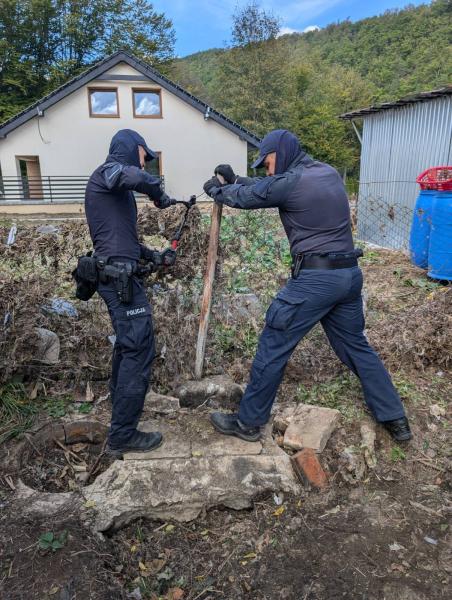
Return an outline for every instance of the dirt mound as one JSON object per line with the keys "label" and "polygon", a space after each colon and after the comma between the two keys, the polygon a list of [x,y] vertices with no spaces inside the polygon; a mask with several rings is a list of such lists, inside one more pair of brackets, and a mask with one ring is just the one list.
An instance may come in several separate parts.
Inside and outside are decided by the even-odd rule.
{"label": "dirt mound", "polygon": [[[105,306],[96,294],[87,304],[74,298],[74,286],[71,276],[77,258],[92,248],[87,225],[83,222],[66,222],[53,227],[19,225],[14,243],[8,247],[4,242],[8,238],[9,227],[0,227],[0,302],[0,383],[7,381],[17,372],[30,380],[42,374],[51,381],[74,387],[82,381],[106,379],[109,373],[111,348],[108,338],[113,332]],[[190,377],[196,333],[196,316],[208,241],[206,228],[202,222],[199,210],[195,207],[191,209],[181,237],[176,265],[145,280],[149,295],[153,297],[154,315],[156,326],[158,359],[154,362],[153,376],[156,386],[168,390],[171,382],[179,380],[184,373]],[[178,206],[174,209],[161,211],[146,208],[139,214],[139,233],[143,242],[154,248],[165,248],[177,229],[185,208]],[[49,329],[58,335],[61,347],[59,363],[51,366],[42,364],[37,354],[38,340],[36,328]],[[61,314],[51,306],[55,302],[70,301],[72,315]]]}
{"label": "dirt mound", "polygon": [[446,371],[452,366],[452,287],[445,287],[431,293],[423,303],[396,315],[389,315],[387,321],[381,323],[380,327],[372,329],[371,336],[373,341],[388,365],[398,368],[409,365],[415,368],[423,368],[433,365],[437,368]]}
{"label": "dirt mound", "polygon": [[[8,238],[9,227],[0,228],[0,328],[0,384],[18,372],[27,382],[43,376],[52,384],[73,388],[88,381],[105,381],[109,376],[111,344],[107,337],[113,333],[104,302],[96,295],[86,304],[75,299],[71,272],[78,256],[90,249],[91,243],[85,222],[66,222],[45,228],[20,224],[14,243],[9,247],[3,242]],[[451,347],[450,328],[452,291],[429,281],[402,253],[372,250],[366,253],[362,263],[369,298],[368,336],[388,366],[395,369],[423,368],[432,365],[444,370],[450,367]],[[288,273],[288,251],[277,215],[250,215],[245,212],[223,219],[220,264],[216,281],[214,303],[224,297],[235,299],[233,294],[254,293],[262,307],[262,315],[245,322],[226,322],[221,307],[212,313],[206,357],[206,373],[212,374],[228,371],[239,384],[246,381],[268,303]],[[157,357],[153,366],[153,385],[161,391],[169,391],[193,374],[199,312],[208,242],[208,222],[195,206],[191,210],[181,238],[176,266],[144,280],[153,307],[157,344]],[[320,327],[316,327],[297,348],[287,369],[285,381],[294,384],[335,377],[343,368],[331,349]],[[186,208],[178,206],[160,211],[147,206],[139,213],[138,228],[141,241],[152,248],[166,248],[178,227]],[[37,360],[35,330],[39,327],[54,331],[60,339],[60,362],[54,365],[44,365]],[[73,317],[45,309],[56,299],[69,300],[76,312]]]}
{"label": "dirt mound", "polygon": [[[195,206],[190,209],[180,240],[176,264],[164,276],[170,275],[174,278],[186,280],[204,272],[208,241],[208,234],[207,229],[203,224],[200,210]],[[168,243],[161,243],[165,241],[170,242],[179,228],[186,210],[181,204],[167,210],[157,211],[149,206],[145,206],[139,213],[138,224],[138,231],[143,243],[151,242],[147,245],[154,247],[168,247]]]}

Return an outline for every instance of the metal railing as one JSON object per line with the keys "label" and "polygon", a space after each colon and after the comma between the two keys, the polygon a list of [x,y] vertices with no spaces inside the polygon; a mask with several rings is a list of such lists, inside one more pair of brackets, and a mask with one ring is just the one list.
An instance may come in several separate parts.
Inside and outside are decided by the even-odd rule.
{"label": "metal railing", "polygon": [[[85,189],[90,176],[52,176],[30,177],[26,176],[20,177],[8,176],[0,177],[0,203],[8,202],[29,201],[42,203],[63,202],[76,202],[83,201],[85,196]],[[161,181],[164,190],[164,178],[162,175]]]}
{"label": "metal railing", "polygon": [[84,199],[86,185],[89,178],[88,176],[59,176],[23,177],[4,176],[0,178],[0,201],[29,201],[44,202],[67,201],[80,201]]}

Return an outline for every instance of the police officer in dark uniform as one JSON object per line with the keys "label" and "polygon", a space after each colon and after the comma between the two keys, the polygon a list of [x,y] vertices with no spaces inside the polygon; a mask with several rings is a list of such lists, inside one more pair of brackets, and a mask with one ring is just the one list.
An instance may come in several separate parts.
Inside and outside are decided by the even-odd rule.
{"label": "police officer in dark uniform", "polygon": [[148,195],[157,207],[163,209],[176,203],[161,189],[160,180],[144,171],[145,162],[155,159],[156,155],[146,144],[145,140],[135,131],[126,129],[120,131],[112,138],[107,160],[92,173],[87,186],[85,196],[85,210],[97,262],[105,271],[121,273],[121,280],[99,273],[100,280],[97,291],[106,303],[116,335],[113,353],[110,393],[112,404],[112,417],[108,441],[109,452],[120,457],[124,451],[148,451],[160,445],[163,436],[158,432],[145,433],[137,430],[150,378],[151,363],[155,357],[155,348],[151,309],[142,281],[137,275],[137,264],[140,259],[152,260],[154,251],[140,244],[137,233],[137,207],[133,191]]}
{"label": "police officer in dark uniform", "polygon": [[260,338],[249,381],[237,414],[213,413],[210,421],[222,433],[250,441],[259,440],[261,427],[267,423],[287,362],[300,340],[320,321],[337,356],[360,378],[366,403],[376,420],[384,425],[396,441],[405,441],[411,438],[410,428],[399,396],[379,357],[369,344],[364,334],[364,319],[361,293],[363,280],[352,238],[348,197],[339,174],[329,165],[314,160],[303,150],[294,134],[285,130],[275,130],[266,135],[260,144],[260,155],[252,167],[265,166],[267,177],[259,178],[237,177],[229,165],[219,165],[214,172],[226,181],[226,186],[215,176],[204,184],[204,191],[216,201],[234,208],[253,209],[277,207],[290,244],[293,262],[292,276],[270,305],[266,315],[266,323]]}

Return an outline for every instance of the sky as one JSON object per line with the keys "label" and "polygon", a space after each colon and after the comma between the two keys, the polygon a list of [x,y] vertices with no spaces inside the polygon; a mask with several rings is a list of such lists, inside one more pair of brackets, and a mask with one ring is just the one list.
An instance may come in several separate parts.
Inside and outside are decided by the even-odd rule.
{"label": "sky", "polygon": [[[173,21],[177,39],[175,48],[177,56],[183,56],[211,48],[223,47],[230,40],[231,17],[236,7],[246,5],[248,0],[150,0],[156,10],[163,13]],[[389,9],[402,8],[408,4],[418,5],[429,3],[425,0],[261,0],[260,5],[265,9],[280,17],[282,32],[303,31],[307,28],[320,27],[349,18],[353,21],[380,14]]]}

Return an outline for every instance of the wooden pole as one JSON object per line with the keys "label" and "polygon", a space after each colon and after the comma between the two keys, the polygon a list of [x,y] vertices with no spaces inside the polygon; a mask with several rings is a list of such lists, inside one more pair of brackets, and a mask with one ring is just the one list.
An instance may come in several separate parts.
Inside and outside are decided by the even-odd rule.
{"label": "wooden pole", "polygon": [[212,299],[212,294],[215,274],[215,270],[218,257],[219,238],[222,212],[222,204],[214,202],[212,210],[206,272],[205,274],[203,296],[201,305],[199,331],[196,350],[195,373],[196,379],[201,379],[203,370],[206,344]]}

